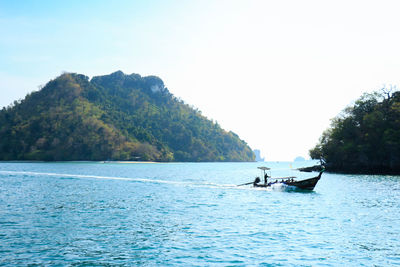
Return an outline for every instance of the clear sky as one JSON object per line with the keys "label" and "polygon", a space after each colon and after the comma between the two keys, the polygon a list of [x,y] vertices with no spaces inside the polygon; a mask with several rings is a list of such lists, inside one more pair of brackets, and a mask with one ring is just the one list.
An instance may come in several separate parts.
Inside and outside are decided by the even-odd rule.
{"label": "clear sky", "polygon": [[66,71],[81,73],[90,77],[120,70],[128,74],[155,75],[161,77],[171,93],[198,108],[208,117],[216,121],[225,129],[234,131],[254,149],[260,149],[266,160],[292,160],[297,156],[308,157],[308,150],[316,144],[321,134],[330,124],[330,120],[364,92],[370,92],[386,85],[400,85],[400,1],[337,0],[333,1],[318,0],[240,1],[199,0],[187,1],[88,1],[11,1],[0,0],[0,106],[6,106]]}

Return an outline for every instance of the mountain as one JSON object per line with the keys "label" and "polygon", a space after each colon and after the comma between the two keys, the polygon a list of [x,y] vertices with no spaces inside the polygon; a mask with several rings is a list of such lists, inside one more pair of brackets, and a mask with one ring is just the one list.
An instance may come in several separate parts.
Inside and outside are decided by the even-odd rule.
{"label": "mountain", "polygon": [[323,133],[318,144],[310,151],[310,156],[314,159],[321,159],[326,162],[326,168],[331,171],[351,173],[383,173],[400,174],[400,91],[392,92],[383,90],[382,92],[376,92],[372,94],[365,94],[352,105],[345,109],[342,113],[332,120],[332,126]]}
{"label": "mountain", "polygon": [[23,100],[14,102],[14,104],[0,111],[0,160],[125,160],[180,161],[254,161],[255,156],[249,146],[234,133],[225,131],[216,123],[201,115],[200,111],[191,107],[171,94],[161,79],[155,76],[142,77],[137,74],[127,75],[120,71],[108,75],[94,77],[90,79],[82,74],[66,73],[49,82],[39,91],[31,93]]}

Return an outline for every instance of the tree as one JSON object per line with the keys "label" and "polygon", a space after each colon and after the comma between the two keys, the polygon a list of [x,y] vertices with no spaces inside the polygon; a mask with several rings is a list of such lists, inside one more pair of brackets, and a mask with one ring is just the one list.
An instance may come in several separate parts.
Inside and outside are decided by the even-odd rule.
{"label": "tree", "polygon": [[381,92],[376,92],[372,94],[365,94],[355,101],[354,105],[347,108],[338,116],[332,120],[331,127],[323,133],[318,143],[314,148],[310,150],[310,156],[314,159],[323,159],[327,164],[328,169],[336,171],[355,172],[378,173],[400,173],[400,147],[399,143],[400,137],[400,93],[382,89]]}

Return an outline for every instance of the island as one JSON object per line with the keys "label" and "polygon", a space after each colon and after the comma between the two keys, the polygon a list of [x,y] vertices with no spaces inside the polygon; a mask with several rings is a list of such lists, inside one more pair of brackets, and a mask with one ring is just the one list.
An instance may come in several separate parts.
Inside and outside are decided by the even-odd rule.
{"label": "island", "polygon": [[260,162],[264,162],[265,160],[265,158],[261,157],[261,151],[258,149],[256,149],[253,151],[255,155],[255,161]]}
{"label": "island", "polygon": [[299,156],[295,158],[294,161],[295,162],[301,162],[305,161],[305,158],[300,156]]}
{"label": "island", "polygon": [[65,73],[46,84],[41,90],[30,93],[23,100],[17,101],[0,111],[0,160],[27,160],[60,161],[85,160],[100,161],[104,160],[143,161],[181,161],[185,162],[214,161],[222,162],[227,161],[255,161],[255,156],[251,148],[233,132],[222,129],[219,124],[203,116],[201,112],[171,94],[161,79],[155,76],[142,77],[138,74],[125,75],[121,70],[108,75],[97,76],[90,79],[85,75],[73,73]]}
{"label": "island", "polygon": [[310,156],[314,159],[320,159],[325,166],[327,171],[351,173],[394,174],[400,174],[400,92],[389,90],[385,88],[380,91],[363,95],[352,105],[346,108],[345,110],[332,120],[332,125],[322,135],[318,143],[314,148],[310,150]]}

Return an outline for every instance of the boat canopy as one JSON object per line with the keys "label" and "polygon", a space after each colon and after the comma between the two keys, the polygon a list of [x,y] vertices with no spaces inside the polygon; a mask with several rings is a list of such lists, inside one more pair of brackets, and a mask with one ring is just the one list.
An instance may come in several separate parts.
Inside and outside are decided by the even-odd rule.
{"label": "boat canopy", "polygon": [[258,167],[258,169],[265,170],[263,171],[270,170],[270,168],[266,167]]}

